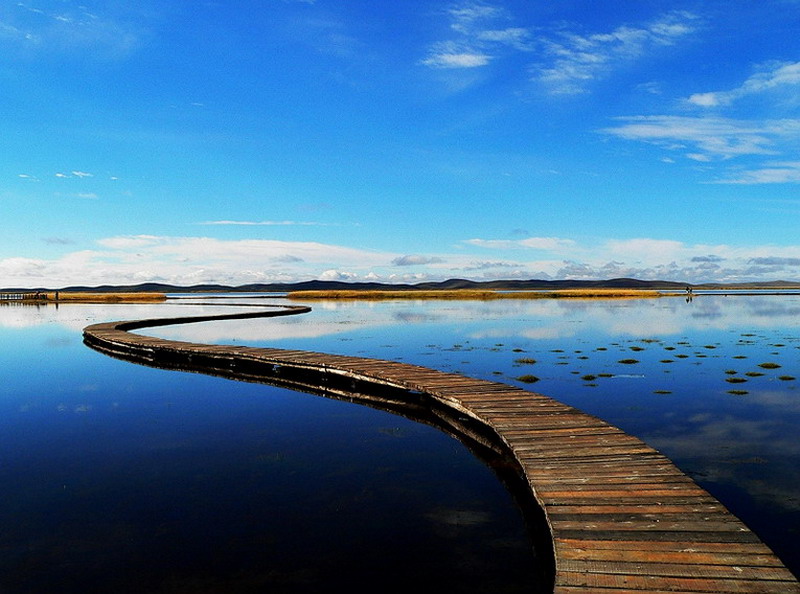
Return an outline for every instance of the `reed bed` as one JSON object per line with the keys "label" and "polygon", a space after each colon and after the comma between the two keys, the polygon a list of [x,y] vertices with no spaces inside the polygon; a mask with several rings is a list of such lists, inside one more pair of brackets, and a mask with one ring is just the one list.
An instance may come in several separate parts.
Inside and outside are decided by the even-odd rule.
{"label": "reed bed", "polygon": [[629,289],[570,289],[551,291],[512,291],[474,290],[465,289],[461,290],[321,290],[296,291],[288,293],[288,298],[298,300],[319,300],[326,299],[349,300],[378,300],[395,299],[418,300],[422,299],[459,300],[531,299],[547,299],[562,298],[587,299],[655,298],[663,295],[657,291]]}
{"label": "reed bed", "polygon": [[62,292],[59,290],[57,300],[55,292],[42,293],[45,301],[70,302],[93,303],[148,303],[165,301],[167,296],[163,293],[145,292]]}

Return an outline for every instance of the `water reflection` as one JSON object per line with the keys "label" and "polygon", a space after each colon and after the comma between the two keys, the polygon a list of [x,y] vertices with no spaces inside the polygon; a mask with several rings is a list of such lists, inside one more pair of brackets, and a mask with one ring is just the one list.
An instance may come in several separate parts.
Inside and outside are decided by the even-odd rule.
{"label": "water reflection", "polygon": [[518,509],[494,474],[452,438],[437,430],[378,410],[277,388],[142,367],[100,355],[82,345],[80,328],[98,320],[186,315],[186,308],[166,304],[155,306],[67,306],[36,309],[0,308],[0,524],[0,590],[11,593],[72,592],[277,592],[422,590],[429,588],[466,593],[536,591],[530,541]]}
{"label": "water reflection", "polygon": [[794,544],[800,528],[798,504],[800,452],[796,436],[800,426],[800,299],[796,296],[730,296],[696,295],[688,304],[683,297],[616,301],[544,300],[540,301],[436,302],[312,303],[314,313],[295,320],[245,327],[172,328],[165,336],[173,339],[226,342],[247,333],[249,343],[403,360],[450,371],[522,385],[517,378],[528,375],[537,378],[534,389],[607,420],[657,447],[722,501],[770,544],[795,573],[800,573],[800,552]]}
{"label": "water reflection", "polygon": [[[417,325],[468,325],[480,327],[470,335],[475,338],[494,337],[541,339],[562,339],[590,333],[637,338],[677,336],[697,330],[727,329],[746,319],[748,328],[795,327],[800,306],[794,297],[727,297],[701,296],[688,305],[681,298],[669,298],[604,302],[602,306],[591,300],[517,300],[481,302],[459,301],[438,302],[434,301],[359,302],[326,300],[310,303],[314,310],[313,319],[287,319],[256,325],[249,322],[210,323],[197,326],[174,327],[160,332],[165,337],[202,342],[222,340],[226,338],[246,338],[250,340],[282,340],[294,338],[315,338],[346,332],[355,324],[361,329],[395,326],[399,323]],[[784,304],[774,302],[786,299]]]}
{"label": "water reflection", "polygon": [[[681,297],[624,301],[518,300],[479,302],[312,302],[313,313],[292,318],[147,329],[144,333],[195,342],[241,343],[395,359],[531,388],[607,420],[658,448],[722,501],[770,545],[796,574],[800,572],[800,552],[795,545],[800,526],[799,479],[800,449],[796,436],[800,427],[800,303],[797,296],[724,296],[696,295],[690,304]],[[62,343],[54,349],[47,345],[48,364],[38,365],[44,384],[21,375],[0,389],[7,417],[57,414],[84,421],[125,407],[131,396],[103,397],[110,392],[102,362],[92,361],[95,371],[63,390],[64,372],[77,356],[80,329],[97,318],[91,306],[70,306],[51,312],[45,308],[26,314],[21,308],[0,308],[0,327],[9,341],[27,336],[17,349],[4,352],[6,368],[30,366],[50,340]],[[118,320],[187,314],[180,304],[168,303],[155,306],[116,305],[102,315]],[[192,305],[191,315],[220,312],[214,305]],[[443,532],[457,513],[441,513],[436,523]],[[525,375],[538,377],[535,384],[524,384],[516,379]],[[122,378],[130,371],[115,367],[112,376]]]}

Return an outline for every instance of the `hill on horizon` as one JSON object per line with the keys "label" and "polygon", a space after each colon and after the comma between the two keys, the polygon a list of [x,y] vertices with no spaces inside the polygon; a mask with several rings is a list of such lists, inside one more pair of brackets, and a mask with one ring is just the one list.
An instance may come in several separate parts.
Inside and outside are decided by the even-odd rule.
{"label": "hill on horizon", "polygon": [[291,283],[259,283],[234,286],[210,283],[186,286],[163,283],[144,283],[128,285],[73,286],[54,288],[5,288],[0,290],[8,292],[37,291],[88,292],[149,292],[172,293],[239,292],[288,292],[306,290],[451,290],[463,289],[482,290],[550,290],[587,288],[594,289],[603,288],[626,289],[681,290],[688,286],[694,289],[746,288],[800,288],[800,282],[778,280],[766,282],[724,283],[705,283],[695,284],[682,282],[657,280],[651,281],[632,278],[615,278],[603,280],[544,280],[540,279],[516,280],[475,281],[464,279],[449,279],[445,281],[395,284],[375,282],[353,282],[314,280]]}

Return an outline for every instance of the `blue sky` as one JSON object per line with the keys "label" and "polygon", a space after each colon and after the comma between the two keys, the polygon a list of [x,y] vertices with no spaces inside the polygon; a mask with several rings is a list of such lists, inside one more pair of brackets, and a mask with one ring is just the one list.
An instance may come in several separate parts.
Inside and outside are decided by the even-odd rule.
{"label": "blue sky", "polygon": [[156,281],[182,284],[296,281],[316,278],[397,282],[467,278],[599,279],[626,276],[694,282],[800,279],[800,1],[605,0],[463,2],[358,0],[160,1],[25,0],[0,3],[0,286],[48,286]]}

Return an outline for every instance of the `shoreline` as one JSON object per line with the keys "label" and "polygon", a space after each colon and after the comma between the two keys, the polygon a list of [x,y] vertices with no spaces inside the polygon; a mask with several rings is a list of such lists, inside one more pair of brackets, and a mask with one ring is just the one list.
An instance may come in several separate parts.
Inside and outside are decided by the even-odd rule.
{"label": "shoreline", "polygon": [[[406,289],[392,290],[324,289],[289,291],[278,298],[301,301],[330,300],[376,301],[383,300],[486,300],[511,299],[519,300],[558,299],[633,299],[671,297],[691,298],[705,296],[800,296],[800,289],[777,290],[766,287],[762,288],[720,289],[696,289],[691,292],[676,290],[601,288],[589,288],[542,290],[453,289]],[[155,303],[175,299],[193,298],[190,296],[170,297],[164,292],[144,291],[136,292],[114,291],[62,291],[0,291],[0,304],[9,303],[41,304],[52,303]],[[251,295],[245,296],[235,291],[222,291],[210,298],[221,298],[254,297]]]}
{"label": "shoreline", "polygon": [[313,290],[288,292],[286,298],[297,300],[321,300],[325,299],[346,300],[383,300],[400,299],[449,300],[485,300],[508,299],[543,299],[560,298],[583,299],[614,299],[655,298],[665,296],[658,291],[647,289],[570,289],[547,291],[508,291],[456,289],[452,290],[368,290],[364,291],[352,290]]}

